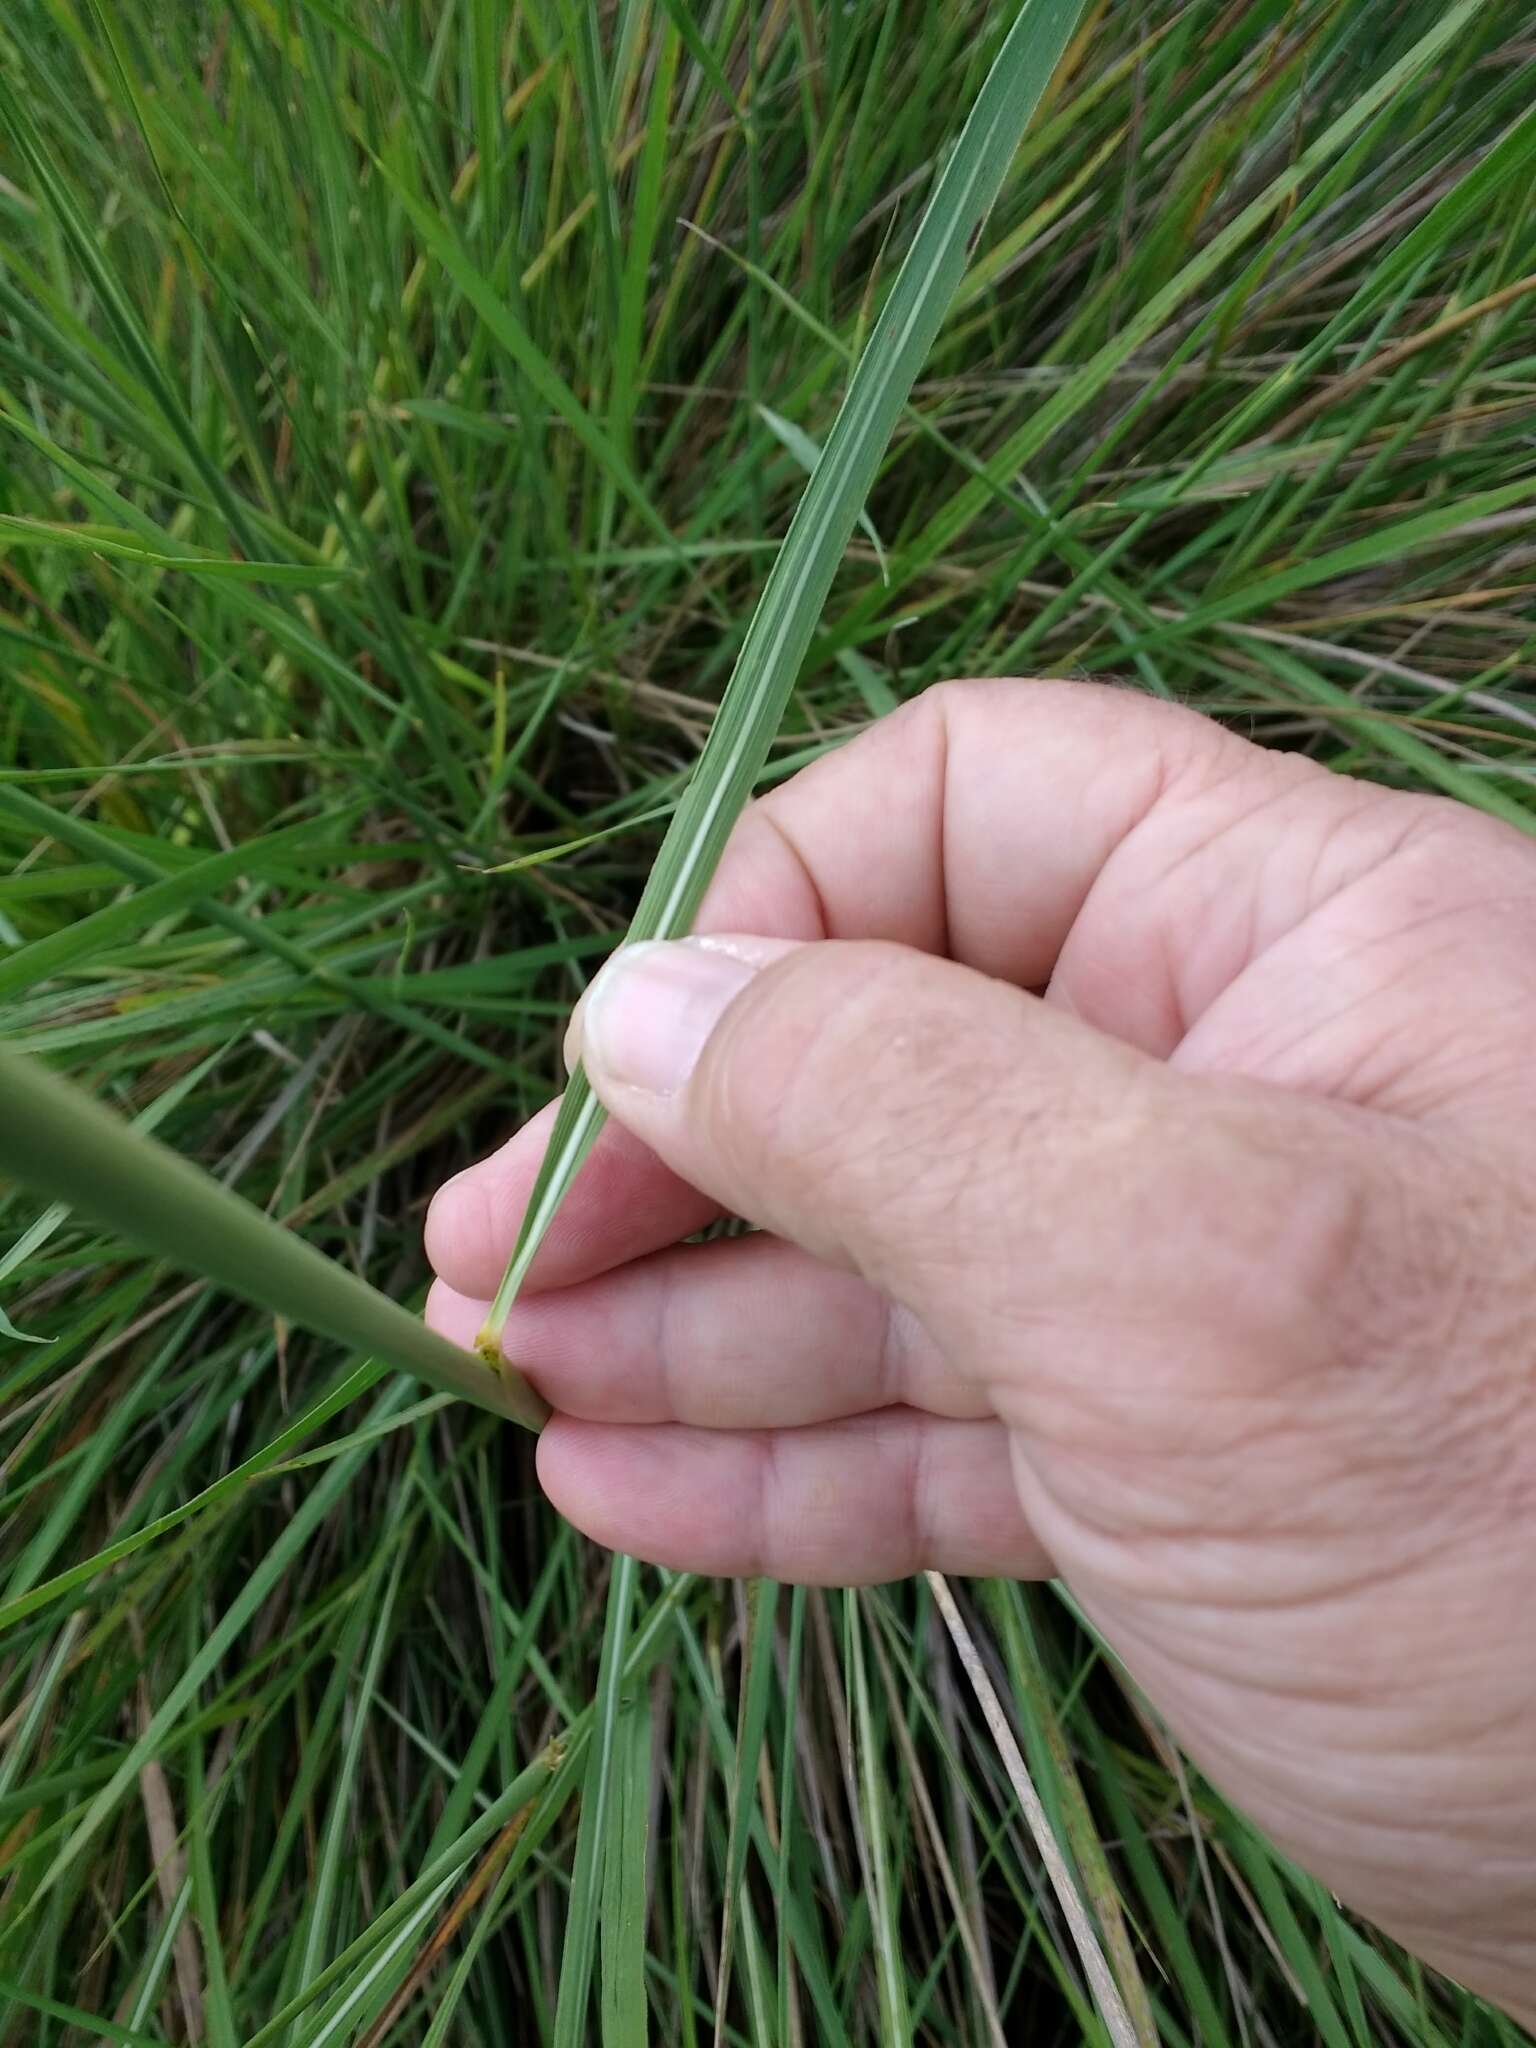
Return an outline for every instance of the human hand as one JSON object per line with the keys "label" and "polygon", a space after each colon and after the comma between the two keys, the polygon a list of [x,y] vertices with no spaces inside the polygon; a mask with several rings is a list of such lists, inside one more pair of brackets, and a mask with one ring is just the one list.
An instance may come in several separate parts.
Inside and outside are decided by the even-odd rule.
{"label": "human hand", "polygon": [[[557,1409],[539,1444],[539,1475],[556,1506],[602,1543],[696,1571],[851,1584],[915,1571],[1063,1577],[1198,1763],[1299,1861],[1428,1960],[1529,2018],[1536,2014],[1536,1085],[1536,849],[1512,829],[1446,802],[1392,794],[1249,745],[1193,714],[1095,685],[990,683],[936,689],[754,806],[736,831],[698,926],[723,938],[622,951],[598,977],[572,1026],[594,1087],[613,1115],[507,1324],[506,1349]],[[550,1127],[547,1113],[437,1195],[428,1226],[435,1326],[469,1345],[500,1275]],[[680,1246],[722,1212],[749,1218],[761,1235]]]}

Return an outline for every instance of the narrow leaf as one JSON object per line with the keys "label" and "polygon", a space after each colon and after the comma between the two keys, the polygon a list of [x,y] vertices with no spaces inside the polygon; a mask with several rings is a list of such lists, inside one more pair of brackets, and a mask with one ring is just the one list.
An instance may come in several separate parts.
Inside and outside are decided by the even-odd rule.
{"label": "narrow leaf", "polygon": [[453,279],[497,342],[502,346],[543,400],[566,422],[601,469],[631,503],[652,530],[670,543],[671,533],[624,456],[512,312],[494,286],[472,262],[452,226],[441,220],[409,191],[381,159],[377,166],[412,222],[426,249]]}
{"label": "narrow leaf", "polygon": [[510,1368],[487,1373],[471,1356],[426,1328],[417,1318],[181,1157],[138,1131],[46,1068],[0,1049],[0,1167],[42,1194],[63,1202],[185,1269],[195,1270],[243,1298],[520,1423],[535,1429],[543,1419],[544,1405]]}
{"label": "narrow leaf", "polygon": [[0,514],[0,551],[10,544],[69,550],[134,562],[146,566],[238,581],[259,582],[298,588],[316,588],[337,582],[349,572],[341,568],[242,559],[178,548],[155,549],[141,544],[130,531],[102,525],[49,522],[19,515]]}
{"label": "narrow leaf", "polygon": [[613,1561],[591,1739],[585,1770],[567,1927],[563,1946],[553,2037],[556,2048],[575,2048],[587,2038],[587,2016],[598,1937],[599,1905],[604,1864],[619,1817],[611,1790],[621,1766],[619,1731],[623,1676],[629,1637],[637,1568],[633,1559],[617,1554]]}
{"label": "narrow leaf", "polygon": [[[628,934],[628,942],[678,936],[687,932],[724,845],[771,746],[849,537],[911,390],[966,268],[969,251],[1000,191],[1015,151],[1076,23],[1083,0],[1025,0],[972,108],[850,382],[843,402],[762,594],[692,780],[679,805]],[[579,1066],[570,1078],[503,1282],[479,1338],[483,1357],[496,1364],[507,1313],[546,1231],[601,1127],[604,1116]]]}

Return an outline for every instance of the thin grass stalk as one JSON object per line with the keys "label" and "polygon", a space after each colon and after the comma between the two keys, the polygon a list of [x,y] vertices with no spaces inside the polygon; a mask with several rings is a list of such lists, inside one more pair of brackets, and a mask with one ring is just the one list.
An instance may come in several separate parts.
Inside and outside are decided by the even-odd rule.
{"label": "thin grass stalk", "polygon": [[930,1570],[924,1574],[997,1746],[1032,1836],[1062,1908],[1100,2014],[1116,2048],[1143,2048],[1119,1987],[1107,1963],[1095,1927],[1052,1829],[1004,1710],[944,1576]]}
{"label": "thin grass stalk", "polygon": [[[893,433],[965,271],[973,244],[999,194],[1020,140],[1070,38],[1084,0],[1025,0],[979,92],[854,372],[829,435],[763,590],[702,753],[655,862],[624,943],[681,936],[688,931],[732,829],[772,745],[844,551]],[[498,1369],[506,1317],[543,1238],[602,1126],[605,1115],[579,1065],[571,1075],[503,1280],[476,1341],[483,1360]]]}
{"label": "thin grass stalk", "polygon": [[183,1158],[139,1131],[41,1065],[0,1048],[0,1170],[181,1267],[194,1271],[254,1304],[534,1430],[548,1414],[543,1402],[516,1372],[487,1373],[471,1355],[432,1332],[413,1315]]}

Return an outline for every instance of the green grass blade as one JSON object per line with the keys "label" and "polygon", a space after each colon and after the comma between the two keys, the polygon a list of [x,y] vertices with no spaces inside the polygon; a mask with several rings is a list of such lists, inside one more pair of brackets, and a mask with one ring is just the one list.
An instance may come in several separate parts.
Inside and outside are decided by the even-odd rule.
{"label": "green grass blade", "polygon": [[[91,1580],[195,1517],[240,1494],[254,1479],[278,1466],[298,1443],[375,1384],[383,1368],[370,1363],[348,1372],[333,1388],[268,1445],[183,1504],[58,1575],[0,1602],[0,1632]],[[5,1780],[0,1773],[0,1791]]]}
{"label": "green grass blade", "polygon": [[[1337,121],[1217,234],[1108,341],[1073,373],[995,455],[990,466],[1006,476],[1030,462],[1052,437],[1090,405],[1126,361],[1168,329],[1181,307],[1300,190],[1306,179],[1337,155],[1394,94],[1399,93],[1472,19],[1483,0],[1459,0],[1400,61],[1373,83]],[[969,529],[992,492],[989,481],[973,480],[956,493],[929,523],[913,547],[907,569],[944,556]],[[872,597],[863,604],[872,615],[877,600]]]}
{"label": "green grass blade", "polygon": [[219,467],[211,460],[182,401],[120,283],[102,253],[99,240],[65,182],[56,173],[24,101],[0,73],[0,118],[9,130],[21,158],[53,212],[81,270],[94,287],[129,362],[159,406],[188,459],[189,465],[218,507],[243,553],[252,558],[259,554],[248,509],[240,503]]}
{"label": "green grass blade", "polygon": [[989,1676],[944,1578],[931,1570],[924,1574],[1007,1767],[1009,1776],[1069,1926],[1098,2009],[1115,2048],[1139,2048],[1136,2030],[1100,1945],[1099,1938],[1028,1773]]}
{"label": "green grass blade", "polygon": [[588,2008],[600,1918],[605,1862],[622,1827],[622,1804],[615,1788],[621,1786],[625,1758],[621,1732],[622,1683],[638,1567],[633,1559],[617,1554],[613,1560],[590,1746],[588,1751],[553,2034],[554,2048],[579,2048],[587,2040]]}
{"label": "green grass blade", "polygon": [[386,1361],[527,1427],[537,1427],[546,1410],[530,1388],[509,1370],[490,1375],[470,1356],[428,1330],[418,1319],[191,1164],[44,1068],[0,1049],[0,1165],[24,1184],[119,1231],[125,1238],[208,1277],[245,1299]]}
{"label": "green grass blade", "polygon": [[600,2036],[603,2048],[646,2048],[648,2037],[645,1956],[646,1863],[651,1771],[651,1719],[648,1699],[642,1693],[622,1703],[616,1737],[616,1758],[611,1800],[615,1825],[604,1856],[602,1883],[603,1906],[600,1936]]}
{"label": "green grass blade", "polygon": [[124,2026],[59,2000],[39,1994],[4,1977],[0,1977],[0,1997],[11,2003],[12,2007],[63,2021],[87,2038],[122,2044],[122,2048],[170,2048],[164,2035],[152,2035]]}
{"label": "green grass blade", "polygon": [[[1082,0],[1025,0],[972,108],[850,382],[839,413],[766,583],[702,754],[656,860],[628,934],[630,941],[679,936],[687,930],[738,815],[768,754],[846,545],[918,374],[937,336],[979,231],[1003,186],[1012,157],[1081,13]],[[579,1068],[570,1078],[504,1279],[480,1335],[482,1356],[497,1363],[506,1315],[543,1237],[601,1126],[602,1112]]]}
{"label": "green grass blade", "polygon": [[68,524],[39,520],[19,515],[0,515],[0,553],[10,546],[60,549],[125,560],[146,566],[238,581],[259,582],[301,589],[318,589],[338,581],[348,572],[339,568],[223,557],[181,549],[153,549],[140,544],[130,532],[92,524]]}
{"label": "green grass blade", "polygon": [[1009,1581],[992,1585],[990,1607],[1026,1733],[1037,1753],[1036,1779],[1043,1798],[1052,1809],[1063,1845],[1073,1859],[1086,1901],[1095,1914],[1105,1949],[1142,2048],[1155,2048],[1156,2027],[1108,1860],[1033,1640],[1023,1588]]}
{"label": "green grass blade", "polygon": [[289,828],[199,861],[195,866],[165,878],[31,942],[0,961],[0,1000],[10,1000],[24,991],[87,961],[98,949],[115,944],[172,913],[201,901],[239,877],[258,873],[268,855],[314,843],[313,826],[306,820]]}
{"label": "green grass blade", "polygon": [[[75,1861],[135,1779],[144,1760],[155,1754],[162,1735],[175,1725],[207,1677],[295,1559],[368,1452],[365,1446],[331,1467],[297,1509],[279,1537],[246,1580],[245,1585],[207,1635],[139,1737],[122,1756],[106,1785],[96,1794],[53,1859],[33,1895],[34,1907]],[[377,1408],[383,1414],[403,1400],[403,1389],[397,1385],[382,1392]]]}
{"label": "green grass blade", "polygon": [[882,1778],[871,1687],[865,1664],[863,1598],[857,1591],[846,1593],[846,1663],[856,1776],[868,1850],[869,1910],[881,2012],[881,2039],[894,2047],[915,2039],[900,1938],[900,1905],[893,1883],[893,1859],[890,1842],[892,1810],[891,1786]]}

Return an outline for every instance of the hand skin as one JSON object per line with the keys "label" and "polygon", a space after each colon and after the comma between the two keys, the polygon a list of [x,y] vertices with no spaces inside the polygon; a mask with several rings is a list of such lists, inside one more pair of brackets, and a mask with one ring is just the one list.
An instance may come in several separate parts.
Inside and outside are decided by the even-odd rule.
{"label": "hand skin", "polygon": [[[834,1584],[885,1580],[917,1570],[1064,1578],[1200,1766],[1298,1861],[1425,1959],[1530,2021],[1536,2004],[1536,844],[1456,804],[1386,792],[1255,747],[1191,713],[1100,685],[971,681],[935,689],[752,807],[734,835],[697,929],[726,937],[625,951],[596,978],[572,1030],[612,1118],[508,1323],[506,1348],[558,1411],[539,1442],[539,1475],[555,1505],[596,1540],[680,1568]],[[468,1345],[499,1277],[549,1129],[548,1111],[437,1195],[428,1224],[434,1326]],[[679,1245],[722,1211],[762,1226],[748,1238]]]}

